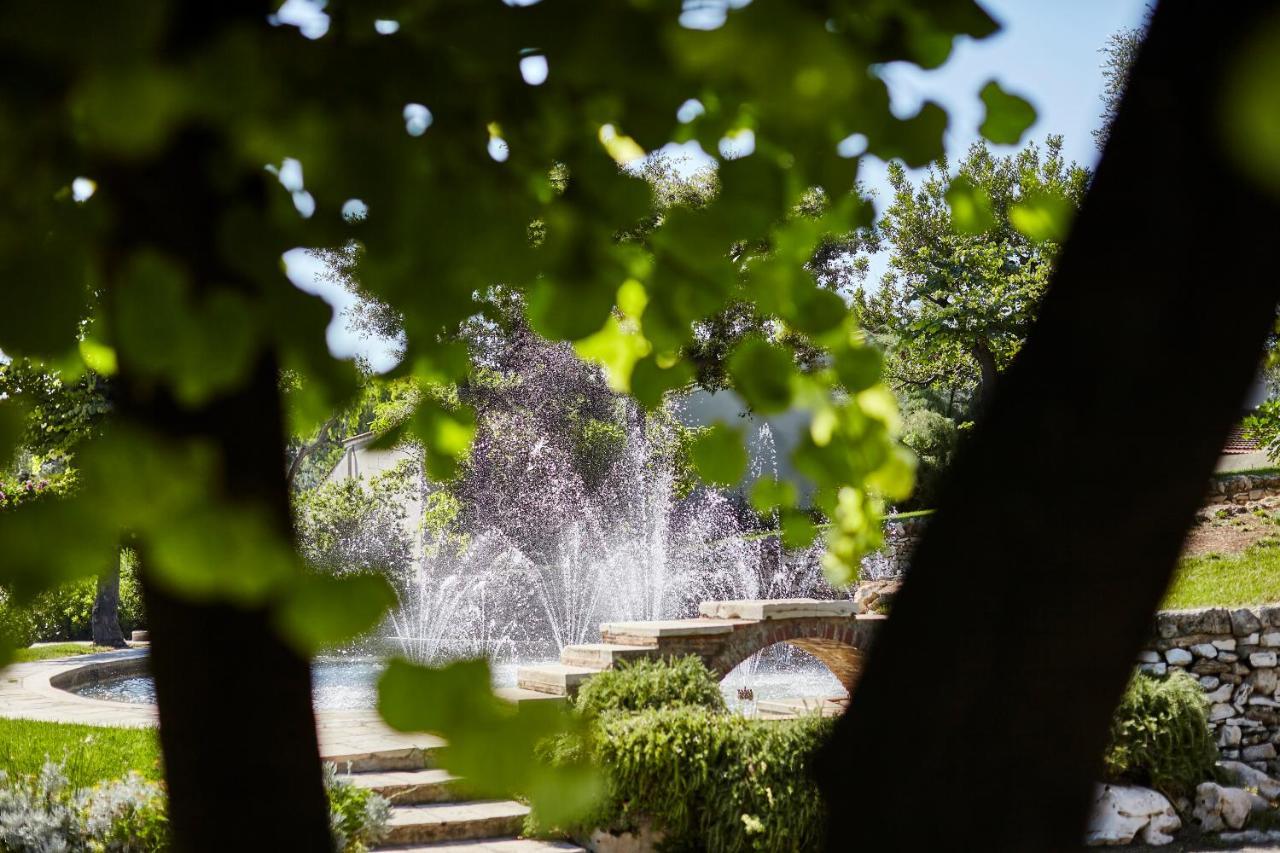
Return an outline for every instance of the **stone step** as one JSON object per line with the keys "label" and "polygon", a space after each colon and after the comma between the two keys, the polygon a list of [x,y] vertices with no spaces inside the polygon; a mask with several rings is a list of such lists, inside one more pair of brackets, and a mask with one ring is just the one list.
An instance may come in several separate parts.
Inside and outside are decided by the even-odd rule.
{"label": "stone step", "polygon": [[660,639],[674,637],[718,636],[731,633],[736,626],[750,623],[754,620],[732,619],[694,618],[690,619],[603,623],[600,627],[601,637],[606,644],[657,647]]}
{"label": "stone step", "polygon": [[531,839],[501,838],[454,842],[443,842],[431,844],[375,848],[381,850],[395,850],[404,853],[585,853],[584,849],[571,843]]}
{"label": "stone step", "polygon": [[575,695],[580,684],[588,678],[598,673],[600,669],[572,666],[552,663],[539,665],[519,667],[517,671],[517,686],[522,689],[559,696],[570,696]]}
{"label": "stone step", "polygon": [[339,774],[339,779],[376,792],[395,805],[404,805],[453,801],[458,799],[457,778],[442,769],[428,769],[413,771],[392,771]]}
{"label": "stone step", "polygon": [[654,652],[653,646],[643,645],[626,645],[606,643],[592,643],[566,646],[561,652],[561,663],[568,666],[596,669],[601,670],[610,669],[620,661],[630,661],[652,656]]}
{"label": "stone step", "polygon": [[723,619],[734,619],[763,620],[793,618],[833,617],[846,617],[854,615],[854,604],[852,600],[824,600],[804,598],[798,599],[709,601],[699,604],[699,613],[704,617]]}
{"label": "stone step", "polygon": [[433,766],[431,753],[440,747],[423,748],[419,747],[411,747],[401,749],[323,756],[322,760],[336,765],[339,774],[352,774],[394,771],[412,771],[426,769]]}
{"label": "stone step", "polygon": [[841,715],[847,707],[848,697],[798,697],[769,700],[759,700],[755,705],[757,714],[763,718],[776,719],[788,719],[816,714],[828,717]]}
{"label": "stone step", "polygon": [[562,695],[555,695],[543,692],[516,687],[500,687],[493,690],[500,699],[517,704],[530,701],[564,702],[567,698]]}
{"label": "stone step", "polygon": [[432,803],[391,807],[388,822],[388,833],[383,843],[388,846],[514,837],[522,832],[524,819],[529,811],[529,807],[513,801],[476,801],[456,803]]}

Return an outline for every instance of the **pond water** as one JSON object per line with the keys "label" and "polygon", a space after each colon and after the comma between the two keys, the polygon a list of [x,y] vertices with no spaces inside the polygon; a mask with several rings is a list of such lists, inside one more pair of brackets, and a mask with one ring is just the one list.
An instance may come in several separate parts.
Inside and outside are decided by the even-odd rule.
{"label": "pond water", "polygon": [[[830,671],[814,659],[796,660],[792,654],[786,662],[760,658],[736,669],[721,682],[721,689],[730,707],[747,712],[753,711],[755,701],[790,698],[811,698],[840,695],[845,692]],[[318,710],[362,710],[376,707],[376,681],[386,664],[378,658],[327,657],[317,659],[313,665],[313,699]],[[155,688],[151,675],[137,675],[106,680],[87,685],[74,692],[88,698],[134,703],[150,704],[155,702]],[[494,687],[513,687],[516,683],[516,670],[522,664],[498,663],[491,666]],[[749,688],[753,695],[752,700],[739,699],[739,689]]]}

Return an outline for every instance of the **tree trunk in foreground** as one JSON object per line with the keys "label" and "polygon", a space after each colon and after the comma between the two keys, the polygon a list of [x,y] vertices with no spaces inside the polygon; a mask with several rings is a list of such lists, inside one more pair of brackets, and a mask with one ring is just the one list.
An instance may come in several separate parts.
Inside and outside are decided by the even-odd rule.
{"label": "tree trunk in foreground", "polygon": [[125,648],[126,644],[118,617],[120,576],[118,562],[109,573],[98,577],[94,604],[91,613],[91,630],[92,642],[96,645],[117,648]]}
{"label": "tree trunk in foreground", "polygon": [[[1273,321],[1280,285],[1271,251],[1280,222],[1280,204],[1237,172],[1220,146],[1222,74],[1242,43],[1280,3],[1215,4],[1184,0],[1159,6],[1095,178],[1026,347],[1004,376],[972,440],[962,450],[902,591],[846,714],[819,760],[819,778],[829,805],[829,846],[838,850],[846,838],[865,850],[1078,850],[1093,782],[1099,778],[1109,719],[1128,678],[1227,434],[1238,415]],[[846,821],[851,809],[867,816],[851,830]]]}
{"label": "tree trunk in foreground", "polygon": [[[311,697],[310,664],[279,638],[267,610],[188,600],[170,594],[148,575],[145,550],[139,555],[152,644],[151,669],[155,678],[165,770],[176,851],[281,850],[330,850],[332,846]],[[264,358],[248,388],[197,413],[153,411],[149,422],[172,435],[191,436],[194,423],[222,450],[231,497],[265,506],[284,536],[290,535],[283,465],[282,428],[274,362]]]}
{"label": "tree trunk in foreground", "polygon": [[[149,570],[146,547],[139,547],[139,566],[152,643],[151,666],[155,681],[172,832],[175,851],[332,850],[332,842],[312,705],[310,663],[279,638],[266,608],[244,609],[224,604],[180,598],[158,586]],[[224,215],[233,209],[265,210],[267,191],[260,175],[238,181],[228,177],[227,164],[237,161],[225,139],[197,126],[179,130],[165,149],[144,160],[129,159],[92,164],[104,190],[117,196],[119,206],[113,245],[116,276],[134,251],[150,247],[181,263],[192,280],[196,305],[213,288],[240,285],[251,294],[255,288],[223,255]],[[198,408],[182,407],[120,353],[119,418],[143,424],[165,440],[207,442],[219,452],[225,498],[260,511],[283,539],[293,539],[284,465],[284,429],[275,357],[266,349],[237,389]],[[217,38],[239,25],[259,26],[270,4],[246,1],[175,6],[167,45],[179,57],[192,43]]]}

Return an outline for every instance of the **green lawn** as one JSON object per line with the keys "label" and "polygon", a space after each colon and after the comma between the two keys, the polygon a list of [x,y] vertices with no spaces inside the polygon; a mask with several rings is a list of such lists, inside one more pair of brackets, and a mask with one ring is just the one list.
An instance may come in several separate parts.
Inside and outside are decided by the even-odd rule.
{"label": "green lawn", "polygon": [[161,779],[160,749],[155,729],[134,729],[53,723],[23,720],[0,719],[0,769],[9,773],[25,775],[37,773],[47,759],[63,763],[69,780],[74,786],[83,787],[101,781],[120,778],[133,769],[152,780]]}
{"label": "green lawn", "polygon": [[35,646],[16,650],[14,654],[14,662],[30,662],[79,655],[84,655],[114,650],[109,647],[103,646],[96,646],[80,643],[57,643],[48,645]]}
{"label": "green lawn", "polygon": [[1265,540],[1255,544],[1240,554],[1226,555],[1211,554],[1183,559],[1161,607],[1171,609],[1256,604],[1280,601],[1280,540]]}

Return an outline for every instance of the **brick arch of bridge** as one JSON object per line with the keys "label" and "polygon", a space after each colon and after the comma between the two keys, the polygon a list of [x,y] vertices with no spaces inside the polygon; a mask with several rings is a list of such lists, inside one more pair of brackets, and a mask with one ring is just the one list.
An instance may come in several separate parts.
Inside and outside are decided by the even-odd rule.
{"label": "brick arch of bridge", "polygon": [[713,647],[703,650],[702,657],[707,666],[722,678],[738,665],[755,653],[778,643],[787,643],[812,655],[828,667],[847,691],[851,692],[859,676],[877,626],[884,617],[812,617],[798,618],[768,619],[735,625],[732,631]]}

